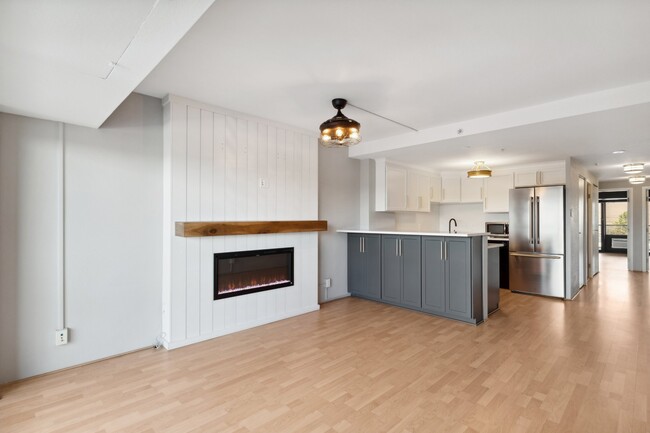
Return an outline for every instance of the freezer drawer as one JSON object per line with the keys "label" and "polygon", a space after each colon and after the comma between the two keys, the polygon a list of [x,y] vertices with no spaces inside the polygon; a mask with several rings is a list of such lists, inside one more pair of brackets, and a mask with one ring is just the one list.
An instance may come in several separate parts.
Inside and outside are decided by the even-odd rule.
{"label": "freezer drawer", "polygon": [[565,295],[565,286],[564,282],[565,268],[565,259],[563,255],[559,255],[511,252],[509,257],[510,273],[510,290],[520,292],[563,298]]}

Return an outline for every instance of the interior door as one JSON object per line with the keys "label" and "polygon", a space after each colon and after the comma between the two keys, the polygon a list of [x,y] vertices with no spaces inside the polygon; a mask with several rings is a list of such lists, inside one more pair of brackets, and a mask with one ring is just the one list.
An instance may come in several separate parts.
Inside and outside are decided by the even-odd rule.
{"label": "interior door", "polygon": [[578,279],[579,287],[582,287],[586,282],[586,250],[585,246],[586,238],[585,230],[586,210],[586,202],[585,198],[586,192],[586,182],[584,178],[579,177],[578,182],[578,188],[579,192],[578,199],[578,257],[579,264],[578,269]]}
{"label": "interior door", "polygon": [[591,244],[591,252],[592,256],[591,265],[591,271],[590,276],[592,277],[599,272],[599,242],[600,238],[599,234],[600,220],[599,210],[600,212],[599,197],[599,187],[593,184],[591,194],[591,235],[592,239]]}

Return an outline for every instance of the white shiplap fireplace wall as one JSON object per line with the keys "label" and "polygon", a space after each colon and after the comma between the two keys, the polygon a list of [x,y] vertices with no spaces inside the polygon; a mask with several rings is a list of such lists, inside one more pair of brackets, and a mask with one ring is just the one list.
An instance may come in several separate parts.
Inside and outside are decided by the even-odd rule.
{"label": "white shiplap fireplace wall", "polygon": [[[174,223],[178,221],[236,221],[315,220],[318,216],[318,159],[317,139],[312,133],[171,95],[164,99],[164,125],[163,324],[163,342],[168,349],[179,347],[318,309],[318,233],[302,233],[201,237],[179,237],[174,235]],[[213,254],[220,252],[274,248],[294,246],[294,286],[213,301]],[[260,179],[266,180],[267,186],[260,188]]]}

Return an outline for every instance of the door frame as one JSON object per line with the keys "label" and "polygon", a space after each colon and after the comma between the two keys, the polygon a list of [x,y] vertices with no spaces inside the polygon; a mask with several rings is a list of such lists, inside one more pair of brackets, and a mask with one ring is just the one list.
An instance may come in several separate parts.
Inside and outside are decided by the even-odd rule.
{"label": "door frame", "polygon": [[[633,188],[628,188],[622,187],[620,188],[613,188],[599,189],[599,193],[602,192],[608,192],[625,191],[627,195],[628,228],[627,247],[627,266],[628,270],[632,269],[633,261],[634,236],[635,234],[633,228],[634,221],[633,218],[633,196],[632,198]],[[606,228],[602,227],[602,231]]]}
{"label": "door frame", "polygon": [[644,186],[642,189],[642,197],[644,205],[644,208],[641,213],[642,225],[644,234],[643,239],[643,246],[642,251],[644,255],[644,259],[642,262],[642,271],[647,272],[649,271],[649,260],[650,262],[649,253],[650,253],[648,245],[650,241],[650,234],[648,226],[649,223],[648,218],[648,214],[650,211],[650,202],[649,198],[650,191],[650,187]]}

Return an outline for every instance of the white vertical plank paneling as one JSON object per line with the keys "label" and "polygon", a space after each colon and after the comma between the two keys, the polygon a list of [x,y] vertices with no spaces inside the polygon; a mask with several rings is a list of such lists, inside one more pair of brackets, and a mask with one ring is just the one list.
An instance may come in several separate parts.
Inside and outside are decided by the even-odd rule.
{"label": "white vertical plank paneling", "polygon": [[301,293],[304,287],[302,270],[303,264],[304,252],[300,243],[300,234],[286,234],[288,244],[293,245],[294,247],[294,285],[286,288],[286,311],[290,312],[298,310],[302,304]]}
{"label": "white vertical plank paneling", "polygon": [[318,144],[315,138],[312,137],[309,139],[310,143],[309,147],[310,151],[310,178],[309,187],[310,195],[309,208],[309,219],[318,219]]}
{"label": "white vertical plank paneling", "polygon": [[312,201],[311,186],[311,153],[309,143],[309,137],[303,134],[301,137],[301,149],[302,153],[301,164],[302,169],[300,182],[301,188],[301,205],[300,209],[301,215],[301,219],[309,220],[310,219],[317,219],[317,217],[311,217],[310,208]]}
{"label": "white vertical plank paneling", "polygon": [[258,168],[259,164],[258,141],[258,123],[256,122],[248,121],[247,140],[247,155],[248,159],[247,176],[247,192],[246,196],[247,200],[247,220],[254,221],[258,221],[258,190]]}
{"label": "white vertical plank paneling", "polygon": [[224,329],[235,328],[237,325],[237,308],[236,301],[237,297],[232,297],[223,299],[224,307],[224,319],[225,325]]}
{"label": "white vertical plank paneling", "polygon": [[236,184],[236,190],[237,194],[236,201],[236,217],[238,221],[243,221],[247,220],[247,207],[248,201],[246,196],[247,192],[248,162],[247,151],[248,121],[243,119],[237,119],[237,130],[236,134],[237,140]]}
{"label": "white vertical plank paneling", "polygon": [[[225,221],[237,221],[237,119],[228,115],[226,118],[226,142],[225,167],[226,171],[225,182]],[[234,251],[236,248],[236,237],[232,236],[228,236],[224,239],[225,243],[224,247],[226,251]]]}
{"label": "white vertical plank paneling", "polygon": [[285,194],[286,198],[284,219],[291,219],[295,218],[296,214],[297,199],[296,195],[297,187],[296,166],[294,140],[295,135],[293,131],[286,131],[285,148],[285,177],[286,181],[285,186],[286,192]]}
{"label": "white vertical plank paneling", "polygon": [[306,307],[318,304],[318,233],[304,233],[303,236],[307,242],[305,261],[303,268],[303,273],[305,277],[305,286],[306,290],[303,291],[303,307]]}
{"label": "white vertical plank paneling", "polygon": [[[226,208],[226,116],[218,113],[213,113],[214,136],[213,141],[214,145],[213,156],[213,221],[225,221],[226,215],[225,206]],[[212,301],[212,326],[213,332],[222,331],[225,327],[225,312],[223,300]],[[221,236],[212,238],[213,253],[220,253],[225,251],[225,238]],[[213,262],[212,254],[209,261]]]}
{"label": "white vertical plank paneling", "polygon": [[287,211],[286,182],[286,130],[277,128],[277,132],[276,151],[277,155],[276,176],[276,214],[278,220],[286,220],[288,215]]}
{"label": "white vertical plank paneling", "polygon": [[[200,221],[201,209],[201,122],[200,109],[188,105],[187,114],[187,187],[187,221]],[[201,264],[200,255],[201,249],[200,238],[187,238],[187,245],[186,268],[187,266],[186,305],[187,315],[186,319],[187,327],[186,338],[196,338],[200,333],[200,288]]]}
{"label": "white vertical plank paneling", "polygon": [[[258,177],[267,181],[267,186],[269,179],[268,172],[268,125],[260,123],[259,122],[257,131]],[[269,188],[268,187],[258,189],[257,218],[260,221],[264,221],[268,220],[268,196]]]}
{"label": "white vertical plank paneling", "polygon": [[[200,124],[201,128],[200,139],[201,150],[200,171],[201,178],[200,197],[200,221],[213,221],[214,173],[214,133],[213,112],[201,110]],[[201,237],[200,242],[200,328],[200,336],[212,333],[213,311],[212,307],[213,293],[213,239],[209,237]]]}
{"label": "white vertical plank paneling", "polygon": [[[166,208],[171,209],[165,214],[171,232],[175,221],[231,221],[317,219],[317,148],[315,138],[296,130],[197,104],[180,102],[178,98],[166,105],[165,159],[170,158],[165,173]],[[218,237],[192,239],[165,235],[170,248],[164,260],[169,262],[169,307],[169,313],[164,313],[165,328],[170,330],[168,338],[173,346],[235,331],[279,318],[317,308],[317,234],[301,233]],[[213,254],[221,252],[285,247],[294,246],[295,286],[216,301],[213,300]],[[266,180],[268,187],[260,188],[259,178]]]}
{"label": "white vertical plank paneling", "polygon": [[[171,156],[171,175],[172,179],[171,192],[171,215],[172,221],[168,222],[170,232],[174,230],[173,225],[175,221],[186,221],[186,194],[187,186],[186,182],[187,166],[187,110],[186,105],[178,103],[170,103],[171,114],[170,119],[172,123],[171,138],[172,143]],[[186,263],[186,238],[171,236],[171,273],[170,296],[171,303],[170,307],[171,331],[168,337],[171,342],[186,340],[186,276],[187,272]]]}
{"label": "white vertical plank paneling", "polygon": [[273,126],[269,126],[268,129],[267,141],[268,145],[267,156],[267,165],[269,184],[267,195],[267,216],[270,221],[278,220],[277,211],[277,187],[278,185],[277,170],[278,155],[277,150],[277,128]]}

